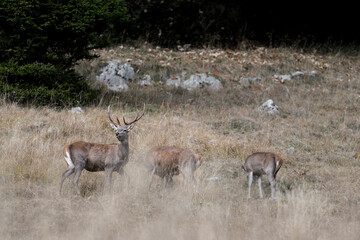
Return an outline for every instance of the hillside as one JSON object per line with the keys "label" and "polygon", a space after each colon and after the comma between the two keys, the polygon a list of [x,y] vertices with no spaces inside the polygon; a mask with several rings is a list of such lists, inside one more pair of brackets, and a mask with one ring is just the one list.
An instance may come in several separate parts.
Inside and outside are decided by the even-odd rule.
{"label": "hillside", "polygon": [[[360,56],[340,53],[325,54],[280,48],[272,49],[261,48],[244,50],[198,49],[181,49],[177,51],[144,45],[138,47],[123,46],[96,51],[101,57],[91,62],[81,62],[75,69],[92,81],[108,60],[121,59],[131,64],[139,77],[149,73],[154,85],[141,87],[135,83],[130,85],[131,91],[119,94],[104,94],[96,105],[84,108],[85,114],[74,114],[66,110],[20,106],[2,101],[0,107],[0,182],[0,235],[7,239],[187,239],[332,239],[358,239],[360,219],[360,120],[359,116],[360,96]],[[125,169],[131,179],[129,187],[123,184],[125,179],[113,173],[114,191],[112,195],[104,194],[104,173],[83,172],[80,178],[80,186],[83,196],[77,196],[69,177],[64,183],[62,196],[57,195],[61,174],[67,168],[61,150],[65,145],[78,140],[101,143],[112,143],[117,141],[109,125],[106,112],[107,105],[111,103],[114,115],[132,119],[142,108],[146,102],[146,113],[130,133],[130,160]],[[182,177],[175,177],[173,188],[161,189],[159,177],[155,179],[154,188],[149,192],[147,188],[147,174],[142,162],[148,149],[159,145],[172,145],[189,148],[202,155],[204,161],[195,174],[198,184],[196,189],[181,187]],[[265,189],[265,199],[259,199],[257,185],[253,183],[253,198],[248,201],[246,177],[241,168],[246,156],[256,151],[273,151],[284,157],[285,161],[277,177],[277,200],[269,200],[270,188]],[[223,89],[213,90],[204,88],[192,91],[166,86],[165,79],[181,74],[184,70],[188,74],[206,73],[219,79],[223,85]],[[279,108],[279,114],[267,114],[258,110],[259,105],[271,98]],[[293,77],[289,82],[273,76],[291,74],[297,71],[308,73],[316,70],[316,77],[306,74],[301,78]],[[246,82],[243,78],[261,78],[259,83]],[[264,177],[263,187],[270,185]],[[93,87],[99,87],[98,83],[92,82]]]}

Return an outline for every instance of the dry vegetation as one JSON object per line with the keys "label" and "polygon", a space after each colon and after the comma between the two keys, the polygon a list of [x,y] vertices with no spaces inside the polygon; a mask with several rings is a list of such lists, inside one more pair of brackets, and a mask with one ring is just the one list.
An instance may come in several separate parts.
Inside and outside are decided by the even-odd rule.
{"label": "dry vegetation", "polygon": [[[0,106],[0,202],[0,239],[252,239],[358,239],[360,235],[360,131],[359,107],[360,103],[360,60],[359,56],[308,54],[285,49],[261,49],[241,51],[232,51],[204,49],[179,52],[143,46],[139,48],[120,47],[98,52],[101,57],[90,63],[81,63],[78,70],[93,78],[106,60],[117,58],[126,59],[133,63],[139,73],[149,73],[157,84],[143,88],[133,86],[133,91],[110,98],[105,97],[99,105],[85,108],[85,114],[72,114],[66,110],[26,107],[3,102]],[[130,186],[126,186],[122,177],[114,174],[114,194],[104,194],[104,174],[83,172],[80,178],[80,185],[83,196],[77,196],[69,179],[65,180],[62,197],[58,195],[59,182],[66,165],[61,153],[62,147],[76,140],[103,143],[117,142],[106,117],[106,105],[109,101],[113,106],[113,112],[119,116],[134,117],[144,101],[148,104],[146,113],[130,134],[130,160],[125,169],[131,179]],[[146,189],[147,177],[142,162],[145,153],[149,148],[161,145],[173,145],[190,148],[203,156],[204,162],[195,174],[199,184],[195,190],[181,187],[182,176],[174,178],[174,187],[164,190],[159,185],[150,192]],[[270,189],[265,190],[265,198],[260,200],[254,183],[253,199],[247,200],[246,178],[241,169],[245,157],[255,151],[273,151],[287,159],[278,175],[277,200],[269,200]],[[188,73],[207,72],[222,80],[225,89],[217,91],[203,89],[191,92],[168,88],[161,83],[163,79],[173,74],[179,74],[185,69]],[[318,70],[318,78],[307,77],[282,84],[271,79],[274,74],[288,74],[296,70],[307,71]],[[270,97],[280,108],[280,114],[275,116],[263,114],[256,108]],[[264,80],[259,85],[245,85],[239,82],[241,77],[260,77]],[[220,181],[208,181],[215,176]],[[289,151],[292,146],[296,151]],[[265,179],[264,186],[269,184]]]}

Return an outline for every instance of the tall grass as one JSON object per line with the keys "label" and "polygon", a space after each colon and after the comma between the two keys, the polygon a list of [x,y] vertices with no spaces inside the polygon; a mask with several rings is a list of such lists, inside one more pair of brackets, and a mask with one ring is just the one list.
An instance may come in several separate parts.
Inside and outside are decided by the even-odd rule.
{"label": "tall grass", "polygon": [[[273,82],[271,76],[277,67],[267,66],[252,67],[253,75],[261,74],[265,77],[262,85],[249,87],[223,77],[225,88],[216,92],[210,90],[187,92],[158,85],[153,87],[139,88],[111,99],[113,114],[131,119],[141,110],[143,101],[147,103],[146,113],[130,133],[130,160],[125,169],[131,179],[129,187],[121,176],[114,174],[114,193],[110,195],[104,193],[104,173],[83,172],[80,178],[81,196],[77,196],[69,178],[65,181],[62,196],[58,195],[60,176],[67,166],[60,151],[65,145],[78,140],[102,143],[112,143],[117,141],[108,123],[105,104],[86,108],[84,114],[71,114],[67,109],[57,110],[46,108],[23,107],[3,101],[0,106],[0,235],[2,239],[198,239],[358,239],[360,219],[360,199],[358,174],[360,170],[359,145],[358,87],[359,81],[356,77],[359,70],[356,57],[305,55],[302,63],[293,59],[302,54],[281,50],[265,50],[247,53],[246,62],[262,53],[262,60],[270,60],[284,72],[297,68],[308,70],[318,65],[310,60],[314,57],[319,64],[330,64],[326,69],[319,69],[321,76],[314,80],[307,79],[283,84]],[[175,177],[173,188],[162,189],[159,178],[155,179],[154,188],[150,191],[146,188],[147,174],[142,162],[149,148],[160,145],[173,145],[189,148],[202,155],[204,162],[195,174],[198,183],[197,187],[188,189],[181,186],[182,176]],[[265,199],[259,199],[257,186],[253,186],[254,199],[248,200],[246,178],[241,169],[245,157],[255,151],[274,151],[287,159],[278,175],[277,200],[269,200],[270,190],[265,188]],[[258,111],[257,107],[271,97],[280,107],[280,114],[275,116],[267,115]],[[242,67],[222,56],[221,61],[231,65],[219,64],[220,69],[233,69]],[[347,80],[338,80],[339,76],[348,76]],[[227,52],[230,57],[237,52]],[[270,185],[265,179],[264,186]]]}

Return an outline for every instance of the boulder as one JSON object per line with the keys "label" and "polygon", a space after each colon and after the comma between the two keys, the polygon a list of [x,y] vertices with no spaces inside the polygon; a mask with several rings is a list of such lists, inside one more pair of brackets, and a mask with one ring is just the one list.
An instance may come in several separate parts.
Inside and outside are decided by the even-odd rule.
{"label": "boulder", "polygon": [[261,111],[263,111],[270,114],[275,114],[279,113],[279,109],[277,105],[274,104],[273,100],[270,99],[268,100],[261,105],[258,109]]}
{"label": "boulder", "polygon": [[218,89],[223,87],[221,82],[217,79],[204,73],[203,73],[199,75],[191,75],[189,79],[182,81],[186,74],[186,72],[182,72],[182,77],[178,76],[170,78],[166,80],[166,85],[172,86],[179,87],[189,90],[193,90],[199,88],[209,87],[213,89]]}
{"label": "boulder", "polygon": [[219,89],[223,87],[220,81],[217,79],[204,73],[203,73],[199,75],[201,76],[195,75],[191,75],[189,79],[181,83],[181,87],[186,89],[188,90],[192,90],[198,88],[209,87],[213,89]]}
{"label": "boulder", "polygon": [[97,75],[97,80],[106,84],[109,90],[122,92],[120,91],[125,91],[129,90],[129,88],[128,84],[130,80],[134,80],[135,75],[134,70],[130,65],[126,63],[124,64],[119,64],[122,62],[119,60],[114,60],[109,62],[107,66],[102,69],[102,73],[98,76]]}

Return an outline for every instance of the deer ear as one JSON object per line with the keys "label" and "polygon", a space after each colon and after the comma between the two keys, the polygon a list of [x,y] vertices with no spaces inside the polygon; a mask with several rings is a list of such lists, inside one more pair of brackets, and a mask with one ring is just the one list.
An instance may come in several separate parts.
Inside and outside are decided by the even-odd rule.
{"label": "deer ear", "polygon": [[110,122],[110,127],[114,129],[113,130],[117,131],[115,130],[117,130],[117,126],[114,124]]}
{"label": "deer ear", "polygon": [[131,123],[128,127],[127,125],[127,130],[129,131],[133,129],[135,125],[134,122],[132,125]]}

